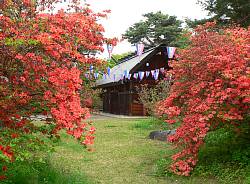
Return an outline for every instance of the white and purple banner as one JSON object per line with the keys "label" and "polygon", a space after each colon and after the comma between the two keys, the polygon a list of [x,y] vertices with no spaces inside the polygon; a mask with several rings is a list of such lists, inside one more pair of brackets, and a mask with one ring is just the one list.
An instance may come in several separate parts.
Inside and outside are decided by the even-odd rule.
{"label": "white and purple banner", "polygon": [[138,72],[139,74],[139,79],[142,80],[144,76],[145,72],[144,71],[140,71]]}
{"label": "white and purple banner", "polygon": [[107,75],[105,74],[104,73],[102,79],[106,79],[105,80],[107,79]]}
{"label": "white and purple banner", "polygon": [[123,79],[125,75],[124,74],[120,74],[120,80],[124,80]]}
{"label": "white and purple banner", "polygon": [[124,70],[124,74],[125,78],[128,78],[129,73],[128,70]]}
{"label": "white and purple banner", "polygon": [[94,78],[97,79],[98,79],[99,73],[94,73]]}
{"label": "white and purple banner", "polygon": [[109,54],[109,60],[111,57],[113,49],[113,45],[111,44],[107,44],[107,50]]}
{"label": "white and purple banner", "polygon": [[163,66],[161,69],[160,67],[160,71],[163,75],[165,71],[164,67]]}
{"label": "white and purple banner", "polygon": [[159,74],[159,69],[156,69],[153,76],[155,80],[158,80]]}
{"label": "white and purple banner", "polygon": [[134,73],[133,77],[136,79],[138,79],[138,73]]}
{"label": "white and purple banner", "polygon": [[175,47],[167,47],[167,50],[168,58],[172,59],[174,56],[176,49]]}
{"label": "white and purple banner", "polygon": [[151,70],[151,75],[154,76],[155,70]]}
{"label": "white and purple banner", "polygon": [[88,79],[90,75],[87,73],[85,73],[85,78],[87,78]]}
{"label": "white and purple banner", "polygon": [[107,67],[107,73],[109,77],[111,73],[111,71],[110,67]]}
{"label": "white and purple banner", "polygon": [[144,44],[140,43],[138,43],[137,45],[136,43],[136,48],[137,54],[138,56],[142,55],[144,48]]}
{"label": "white and purple banner", "polygon": [[89,69],[91,74],[93,72],[94,66],[92,65],[90,65],[90,68]]}
{"label": "white and purple banner", "polygon": [[[114,74],[111,76],[110,68],[108,66],[107,71],[107,73],[99,72],[93,72],[93,66],[90,66],[92,72],[90,73],[86,73],[84,74],[85,78],[90,79],[91,79],[93,75],[93,78],[97,80],[101,74],[103,80],[106,80],[108,78],[113,78],[114,81],[116,81],[116,79],[123,80],[124,78],[127,79],[131,80],[131,77],[135,78],[133,79],[138,79],[143,80],[144,77],[149,77],[150,73],[154,80],[158,80],[159,76],[160,73],[164,74],[165,72],[165,70],[162,66],[162,68],[149,71],[139,71],[135,73],[131,74],[130,74],[128,70],[124,70],[123,73],[118,74]],[[91,74],[92,73],[94,74]]]}

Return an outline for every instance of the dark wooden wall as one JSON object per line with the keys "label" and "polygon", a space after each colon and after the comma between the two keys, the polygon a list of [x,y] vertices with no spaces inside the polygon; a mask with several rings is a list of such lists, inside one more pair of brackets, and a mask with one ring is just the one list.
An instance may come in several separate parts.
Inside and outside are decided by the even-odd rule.
{"label": "dark wooden wall", "polygon": [[[126,115],[139,116],[143,116],[147,114],[144,107],[143,106],[139,101],[138,97],[139,97],[135,86],[139,86],[143,84],[147,84],[150,86],[157,85],[157,80],[156,82],[150,74],[150,77],[146,78],[144,76],[144,79],[140,81],[139,79],[135,79],[131,78],[131,80],[125,80],[118,84],[112,85],[109,86],[104,88],[106,92],[103,95],[103,111],[108,113]],[[150,71],[156,69],[163,68],[168,69],[168,66],[166,58],[161,52],[160,52],[153,56],[151,60],[147,61],[146,63],[143,63],[137,68],[136,72],[141,71]],[[159,78],[163,78],[163,74],[159,74]],[[149,67],[145,64],[149,62]]]}

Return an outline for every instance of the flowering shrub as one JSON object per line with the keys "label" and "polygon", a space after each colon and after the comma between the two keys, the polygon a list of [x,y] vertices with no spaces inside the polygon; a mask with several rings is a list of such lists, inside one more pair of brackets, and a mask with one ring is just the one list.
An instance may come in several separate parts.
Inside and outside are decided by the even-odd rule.
{"label": "flowering shrub", "polygon": [[[68,134],[73,136],[85,145],[93,144],[95,128],[82,120],[89,117],[89,113],[88,108],[81,108],[79,91],[84,89],[84,84],[82,80],[82,73],[89,69],[89,65],[100,65],[101,61],[93,57],[88,53],[95,53],[102,50],[102,45],[105,40],[102,33],[105,29],[95,21],[100,17],[104,17],[105,13],[94,14],[89,7],[80,7],[80,1],[76,0],[68,2],[68,10],[52,11],[59,1],[55,0],[16,0],[0,1],[0,100],[0,159],[1,167],[3,161],[12,161],[22,155],[25,149],[29,147],[35,142],[39,145],[45,144],[40,138],[42,134],[51,136],[55,135],[61,129],[66,129]],[[29,117],[35,112],[37,108],[42,109],[44,114],[50,114],[53,118],[43,126],[36,126]],[[40,136],[34,136],[34,133],[39,133]]]}
{"label": "flowering shrub", "polygon": [[139,99],[141,103],[142,103],[148,114],[155,116],[155,112],[156,108],[155,106],[157,103],[158,102],[166,98],[169,94],[170,89],[172,81],[172,79],[167,78],[163,80],[161,80],[154,86],[150,86],[150,88],[147,84],[139,86],[137,89],[139,95]]}
{"label": "flowering shrub", "polygon": [[188,176],[196,164],[198,159],[198,153],[199,149],[204,142],[204,138],[208,132],[220,127],[225,127],[228,125],[234,125],[236,130],[242,124],[249,126],[247,119],[249,115],[250,91],[249,40],[250,29],[245,29],[236,27],[224,30],[215,30],[215,23],[207,23],[206,25],[198,27],[191,38],[191,45],[180,53],[179,58],[173,65],[174,69],[172,72],[175,77],[175,80],[170,92],[169,96],[158,104],[158,114],[166,117],[166,122],[172,124],[180,121],[180,124],[175,135],[169,136],[169,141],[173,142],[180,152],[172,156],[173,162],[171,169],[175,174]]}

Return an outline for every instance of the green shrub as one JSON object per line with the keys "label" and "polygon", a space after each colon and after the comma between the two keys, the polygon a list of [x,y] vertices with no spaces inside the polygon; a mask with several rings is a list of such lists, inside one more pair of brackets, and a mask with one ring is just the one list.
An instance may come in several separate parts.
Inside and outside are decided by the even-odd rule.
{"label": "green shrub", "polygon": [[196,178],[201,178],[212,182],[226,184],[250,184],[250,142],[249,129],[247,125],[244,125],[238,128],[241,130],[239,134],[235,134],[235,130],[231,127],[222,128],[208,133],[207,137],[206,137],[204,146],[201,149],[199,153],[199,160],[197,165],[191,174],[188,178],[175,175],[169,171],[168,165],[170,165],[172,161],[170,156],[159,159],[156,163],[156,175],[159,176],[166,176],[166,177],[182,181],[184,183],[197,183]]}
{"label": "green shrub", "polygon": [[35,161],[26,161],[22,162],[20,161],[15,163],[8,166],[7,176],[8,176],[7,180],[3,180],[2,183],[8,184],[12,183],[19,184],[77,184],[83,184],[90,183],[83,174],[77,173],[71,174],[73,173],[68,173],[63,170],[63,167],[60,171],[58,168],[54,168],[49,162],[49,158],[45,158],[45,160]]}
{"label": "green shrub", "polygon": [[171,81],[169,80],[161,80],[154,86],[142,85],[139,87],[137,87],[137,90],[139,94],[139,99],[141,103],[142,103],[146,110],[150,115],[155,116],[156,104],[158,102],[166,98],[169,94],[171,83]]}
{"label": "green shrub", "polygon": [[137,120],[137,122],[132,125],[132,128],[136,128],[146,130],[164,130],[168,129],[168,127],[167,122],[166,124],[163,120],[153,117],[146,119]]}
{"label": "green shrub", "polygon": [[208,134],[205,140],[205,144],[199,153],[199,160],[198,164],[194,170],[192,175],[212,176],[218,179],[222,183],[249,183],[250,171],[250,138],[248,128],[242,127],[243,131],[237,135],[231,127],[222,128]]}

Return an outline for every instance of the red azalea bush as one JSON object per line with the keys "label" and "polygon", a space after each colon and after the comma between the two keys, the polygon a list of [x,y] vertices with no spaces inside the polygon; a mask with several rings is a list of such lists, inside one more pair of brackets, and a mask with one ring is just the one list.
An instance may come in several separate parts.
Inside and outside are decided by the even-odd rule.
{"label": "red azalea bush", "polygon": [[249,127],[249,122],[246,120],[249,119],[250,87],[250,63],[249,59],[250,49],[249,41],[250,29],[245,29],[236,27],[234,28],[222,30],[215,28],[215,23],[208,23],[203,26],[199,26],[191,37],[191,45],[187,48],[181,51],[178,61],[174,62],[172,72],[175,78],[175,80],[170,92],[169,96],[158,104],[158,113],[166,118],[166,122],[171,124],[176,123],[181,123],[178,127],[175,135],[169,136],[169,141],[173,142],[180,152],[172,156],[174,162],[171,166],[171,170],[178,175],[189,175],[193,168],[196,164],[198,159],[198,153],[199,149],[204,143],[204,139],[208,132],[220,127],[225,127],[228,125],[234,125],[236,129],[243,124]]}
{"label": "red azalea bush", "polygon": [[[69,2],[68,11],[62,10],[55,12],[53,9],[59,1],[55,0],[9,0],[0,2],[0,101],[0,161],[11,161],[22,156],[21,152],[26,148],[25,145],[33,143],[44,144],[37,134],[38,133],[51,136],[61,129],[66,129],[67,133],[78,139],[82,144],[87,145],[93,144],[95,128],[90,126],[83,120],[89,117],[89,112],[88,108],[82,108],[80,101],[80,90],[84,90],[84,84],[81,78],[83,73],[88,70],[90,65],[99,65],[101,61],[91,56],[91,53],[102,51],[102,45],[105,41],[102,33],[104,30],[102,26],[96,22],[98,18],[106,15],[104,14],[95,14],[87,7],[83,8],[79,6],[80,1],[76,0]],[[31,122],[30,116],[36,112],[37,108],[42,109],[44,115],[50,114],[52,117],[45,126],[50,127],[46,129]]]}

